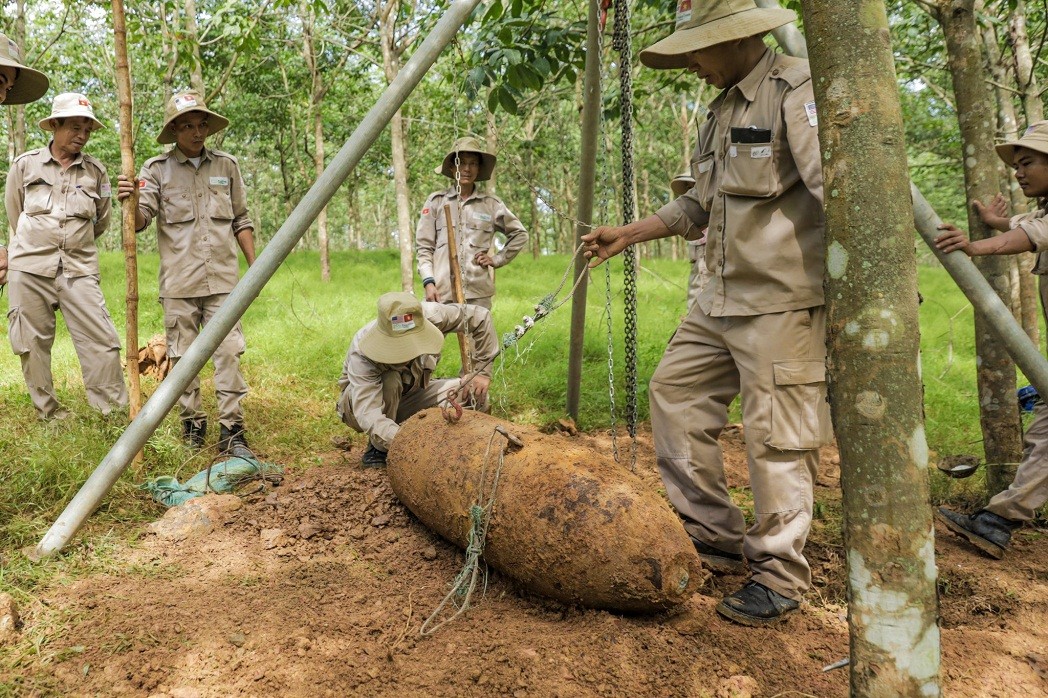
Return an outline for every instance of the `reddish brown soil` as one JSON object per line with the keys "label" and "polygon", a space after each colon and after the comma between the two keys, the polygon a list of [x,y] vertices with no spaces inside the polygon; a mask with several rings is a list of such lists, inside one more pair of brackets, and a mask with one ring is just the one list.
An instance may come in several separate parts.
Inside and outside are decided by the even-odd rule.
{"label": "reddish brown soil", "polygon": [[[214,696],[843,696],[847,694],[847,669],[824,674],[821,667],[848,655],[841,550],[831,522],[816,520],[808,550],[817,581],[801,611],[774,629],[747,629],[722,620],[713,611],[718,599],[743,583],[743,577],[716,577],[678,613],[656,617],[629,617],[562,606],[521,592],[496,575],[475,606],[430,637],[419,636],[420,623],[435,609],[464,560],[461,553],[426,530],[395,500],[383,471],[360,469],[357,453],[326,455],[324,465],[294,472],[271,495],[251,497],[226,525],[206,538],[171,544],[146,534],[140,545],[120,551],[119,574],[94,574],[67,586],[56,585],[24,611],[24,637],[41,636],[33,627],[52,624],[39,651],[20,662],[25,694],[161,696],[175,698]],[[941,574],[944,692],[951,696],[1036,696],[1048,692],[1048,537],[1028,527],[1016,538],[1014,551],[1004,564],[983,558],[940,529],[937,544]],[[739,488],[747,483],[741,435],[736,428],[724,436],[730,481]],[[839,498],[834,451],[826,449],[816,497],[829,510]],[[659,488],[648,434],[641,435],[638,471],[651,488]],[[581,436],[606,451],[607,437]]]}

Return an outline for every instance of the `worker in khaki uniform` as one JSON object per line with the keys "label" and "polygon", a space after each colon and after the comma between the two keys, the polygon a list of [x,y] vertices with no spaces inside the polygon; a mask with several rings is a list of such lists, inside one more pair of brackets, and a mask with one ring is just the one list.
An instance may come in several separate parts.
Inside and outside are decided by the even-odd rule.
{"label": "worker in khaki uniform", "polygon": [[[1038,275],[1042,310],[1048,319],[1048,216],[1048,121],[1039,121],[1030,125],[1020,139],[996,145],[996,151],[1005,164],[1013,168],[1018,183],[1025,195],[1037,201],[1036,212],[1008,217],[1005,198],[999,194],[988,207],[977,201],[973,202],[983,221],[1003,234],[970,242],[965,232],[948,223],[940,226],[944,231],[935,242],[942,252],[962,251],[969,256],[1016,254],[1029,251],[1039,253],[1033,273]],[[1048,500],[1048,406],[1040,401],[1036,404],[1034,419],[1025,433],[1023,458],[1009,487],[991,498],[985,507],[970,515],[961,514],[944,507],[938,509],[937,516],[950,530],[964,537],[982,551],[997,559],[1002,558],[1009,548],[1012,532],[1035,518],[1037,512]]]}
{"label": "worker in khaki uniform", "polygon": [[121,366],[119,338],[100,289],[98,256],[95,240],[110,227],[111,189],[105,165],[83,151],[93,131],[104,126],[95,117],[89,100],[83,94],[67,93],[56,96],[49,116],[38,123],[42,129],[53,133],[49,146],[26,152],[15,159],[8,174],[5,193],[6,212],[13,229],[9,254],[10,309],[8,315],[8,335],[14,353],[19,356],[25,381],[38,416],[42,420],[60,419],[69,416],[55,395],[51,370],[51,353],[56,331],[56,310],[61,310],[79,359],[89,404],[105,415],[127,405],[128,399]]}
{"label": "worker in khaki uniform", "polygon": [[[0,34],[0,104],[18,105],[35,101],[45,94],[50,85],[47,76],[22,64],[21,52],[18,46],[4,34]],[[0,286],[6,285],[8,268],[8,251],[5,245],[0,244]],[[8,223],[13,227],[14,221]]]}
{"label": "worker in khaki uniform", "polygon": [[[420,302],[411,293],[395,292],[379,297],[377,318],[356,333],[348,350],[339,384],[341,394],[336,407],[337,414],[343,422],[355,430],[368,435],[369,443],[361,461],[367,467],[385,465],[387,452],[403,421],[421,410],[444,403],[449,391],[460,391],[459,400],[474,403],[479,410],[486,409],[492,362],[498,351],[498,343],[490,312],[485,308],[467,304],[446,305]],[[430,377],[438,363],[446,334],[462,331],[471,337],[476,347],[478,372],[463,385],[459,378],[437,379]]]}
{"label": "worker in khaki uniform", "polygon": [[[479,191],[474,184],[490,179],[496,164],[496,156],[484,150],[476,139],[467,137],[456,141],[436,172],[456,181],[450,188],[431,194],[424,205],[416,232],[417,266],[425,291],[425,300],[432,302],[454,302],[451,283],[447,228],[444,206],[450,204],[459,260],[465,302],[491,309],[495,291],[494,270],[510,263],[527,244],[528,234],[519,220],[497,196]],[[499,252],[493,253],[495,233],[501,233],[507,242]]]}
{"label": "worker in khaki uniform", "polygon": [[[160,257],[159,286],[169,358],[180,358],[229,296],[239,277],[238,246],[249,266],[255,259],[253,224],[248,211],[245,188],[237,160],[232,155],[205,147],[205,138],[226,128],[230,121],[207,108],[201,95],[191,91],[174,94],[167,104],[158,143],[176,145],[166,153],[146,161],[139,175],[139,203],[136,215],[136,230],[142,230],[155,219]],[[240,370],[240,357],[247,347],[239,321],[214,352],[214,380],[220,423],[219,449],[230,454],[235,448],[248,449],[241,403],[249,388]],[[180,399],[184,438],[197,449],[205,444],[207,416],[201,409],[200,384],[197,376]],[[130,196],[136,184],[120,177],[118,198]]]}
{"label": "worker in khaki uniform", "polygon": [[[44,73],[22,65],[22,52],[15,42],[0,33],[0,104],[26,104],[37,101],[44,95],[50,82]],[[0,287],[7,283],[7,247],[0,243]]]}
{"label": "worker in khaki uniform", "polygon": [[[708,281],[710,274],[705,262],[706,231],[704,229],[699,240],[687,240],[687,253],[690,266],[687,295],[689,311],[697,300],[700,293]],[[674,199],[681,197],[695,185],[695,179],[689,171],[678,175],[671,182],[670,187]]]}
{"label": "worker in khaki uniform", "polygon": [[[599,228],[583,237],[594,265],[622,251],[627,245],[677,234],[693,241],[708,226],[705,260],[711,276],[674,336],[650,382],[650,399],[656,456],[668,497],[681,516],[700,556],[712,568],[743,570],[748,561],[751,581],[717,605],[719,614],[746,625],[770,624],[796,608],[810,584],[810,568],[802,553],[810,527],[818,448],[831,438],[825,379],[825,317],[823,305],[824,225],[817,120],[807,62],[777,54],[764,46],[763,34],[796,18],[792,10],[758,8],[752,0],[681,0],[674,34],[641,52],[641,62],[654,69],[687,69],[722,91],[712,102],[706,122],[700,126],[692,167],[696,182],[690,191],[647,218],[623,227]],[[742,512],[730,500],[718,439],[734,398],[740,393],[755,521],[747,530]]]}

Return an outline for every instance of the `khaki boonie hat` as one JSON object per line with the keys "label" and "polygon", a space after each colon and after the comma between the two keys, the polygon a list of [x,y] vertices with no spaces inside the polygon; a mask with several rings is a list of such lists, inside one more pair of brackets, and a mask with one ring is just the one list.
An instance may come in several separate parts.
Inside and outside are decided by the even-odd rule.
{"label": "khaki boonie hat", "polygon": [[1004,142],[995,146],[996,151],[1006,165],[1011,166],[1013,162],[1015,150],[1021,146],[1041,153],[1048,154],[1048,120],[1033,123],[1027,128],[1022,137],[1015,141]]}
{"label": "khaki boonie hat", "polygon": [[161,133],[157,137],[157,142],[161,144],[168,144],[176,142],[175,134],[171,126],[172,122],[179,116],[183,114],[196,111],[206,113],[209,117],[209,135],[213,135],[226,128],[230,123],[228,119],[206,108],[203,97],[196,91],[191,90],[174,94],[169,100],[165,108],[163,125]]}
{"label": "khaki boonie hat", "polygon": [[58,119],[76,117],[84,117],[90,119],[95,125],[92,130],[98,130],[106,126],[95,117],[91,103],[85,95],[78,93],[64,93],[55,97],[52,106],[51,114],[39,122],[39,127],[46,131],[55,131],[49,122],[53,119]]}
{"label": "khaki boonie hat", "polygon": [[443,348],[444,334],[424,316],[421,303],[413,294],[405,292],[386,293],[378,299],[377,323],[360,339],[360,350],[368,358],[378,363],[389,364],[404,363],[424,354],[439,354]]}
{"label": "khaki boonie hat", "polygon": [[485,149],[475,137],[465,137],[457,140],[445,157],[441,166],[435,169],[436,173],[455,180],[455,153],[474,153],[479,154],[481,161],[476,182],[489,180],[495,167],[497,160],[496,156]]}
{"label": "khaki boonie hat", "polygon": [[694,186],[695,181],[690,172],[684,172],[674,177],[670,184],[671,191],[674,198],[680,197]]}
{"label": "khaki boonie hat", "polygon": [[796,20],[796,12],[782,8],[758,8],[753,0],[678,0],[675,32],[668,37],[641,51],[640,60],[647,67],[658,69],[687,68],[686,55],[693,51],[731,41],[761,34]]}
{"label": "khaki boonie hat", "polygon": [[7,94],[2,103],[9,104],[23,104],[35,101],[45,94],[49,86],[49,80],[45,74],[36,70],[29,68],[22,63],[21,52],[16,44],[5,35],[0,34],[0,66],[14,67],[18,72],[13,86]]}

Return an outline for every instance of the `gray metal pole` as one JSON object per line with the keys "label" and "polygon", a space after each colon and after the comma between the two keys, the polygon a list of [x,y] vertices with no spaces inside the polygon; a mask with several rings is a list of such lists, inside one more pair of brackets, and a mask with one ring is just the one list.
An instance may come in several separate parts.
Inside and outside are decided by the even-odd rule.
{"label": "gray metal pole", "polygon": [[[581,143],[579,196],[577,213],[576,244],[580,236],[589,232],[591,228],[585,222],[592,222],[596,169],[596,160],[601,102],[599,26],[597,0],[589,0],[588,26],[584,83],[584,96]],[[566,392],[566,410],[571,417],[577,421],[581,390],[586,304],[588,281],[586,277],[578,286],[573,294],[569,346],[569,357]],[[575,279],[584,271],[588,261],[580,254],[576,259],[574,269]]]}
{"label": "gray metal pole", "polygon": [[[940,232],[937,227],[942,221],[915,185],[911,181],[915,228],[977,311],[983,314],[1021,371],[1042,396],[1048,396],[1048,360],[1030,340],[1017,321],[970,259],[961,252],[954,252],[944,256],[935,248],[934,241]],[[808,53],[804,37],[794,24],[788,24],[773,30],[773,36],[787,54],[807,59]],[[780,7],[778,0],[756,0],[756,5],[767,8]]]}
{"label": "gray metal pole", "polygon": [[261,291],[344,181],[467,19],[481,0],[455,0],[369,112],[234,289],[220,309],[202,331],[72,500],[35,549],[36,556],[43,557],[59,550],[67,544],[109,491],[190,383]]}
{"label": "gray metal pole", "polygon": [[914,202],[914,213],[917,230],[958,286],[976,309],[983,314],[1021,371],[1042,396],[1048,396],[1048,361],[1015,319],[1013,315],[969,257],[958,251],[943,255],[935,248],[934,239],[939,234],[938,225],[942,222],[920,192],[911,184],[911,192]]}

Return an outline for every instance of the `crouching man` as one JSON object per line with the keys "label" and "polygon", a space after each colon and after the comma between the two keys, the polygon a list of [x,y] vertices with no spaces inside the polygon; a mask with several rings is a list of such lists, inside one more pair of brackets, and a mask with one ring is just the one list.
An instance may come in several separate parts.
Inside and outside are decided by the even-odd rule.
{"label": "crouching man", "polygon": [[[478,409],[486,411],[492,361],[498,352],[498,341],[489,311],[481,306],[422,303],[410,293],[394,292],[379,297],[377,319],[358,331],[350,344],[339,383],[341,393],[336,409],[341,420],[355,430],[368,435],[369,443],[361,461],[365,467],[379,467],[386,463],[387,452],[403,421],[419,411],[445,402],[449,391],[456,390],[460,401],[471,402]],[[438,363],[446,334],[463,331],[472,338],[475,349],[474,361],[481,371],[464,385],[459,378],[435,379],[430,377]]]}

